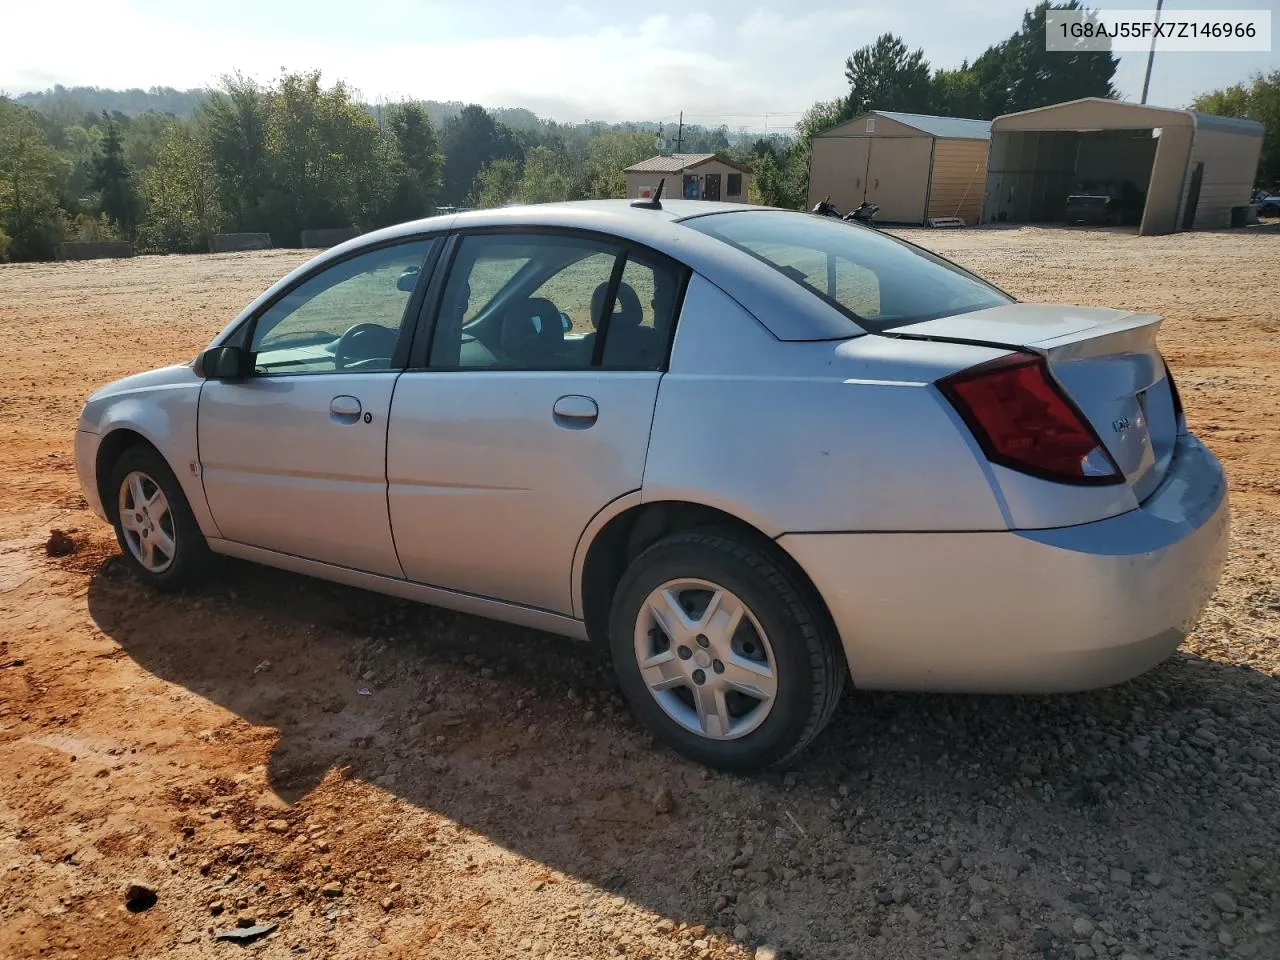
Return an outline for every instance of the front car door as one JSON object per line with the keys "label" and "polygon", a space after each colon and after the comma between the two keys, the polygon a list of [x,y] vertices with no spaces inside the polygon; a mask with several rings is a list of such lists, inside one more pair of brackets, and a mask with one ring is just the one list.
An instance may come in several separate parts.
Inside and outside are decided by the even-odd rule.
{"label": "front car door", "polygon": [[199,454],[206,498],[224,540],[389,576],[402,577],[391,534],[386,501],[386,437],[393,390],[407,353],[411,325],[403,321],[434,240],[417,238],[358,253],[307,276],[249,320],[241,340],[253,355],[254,373],[243,381],[206,381],[201,392],[198,419]]}
{"label": "front car door", "polygon": [[393,402],[387,452],[388,497],[396,545],[407,577],[418,582],[566,614],[571,614],[571,568],[578,539],[596,513],[614,499],[640,488],[658,385],[665,363],[687,271],[665,257],[612,239],[566,231],[473,232],[452,240],[451,267],[436,292],[429,355],[400,377]]}

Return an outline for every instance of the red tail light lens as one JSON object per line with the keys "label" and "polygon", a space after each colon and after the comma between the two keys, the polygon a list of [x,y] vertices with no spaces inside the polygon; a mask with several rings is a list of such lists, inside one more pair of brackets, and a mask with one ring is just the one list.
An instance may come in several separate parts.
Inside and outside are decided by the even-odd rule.
{"label": "red tail light lens", "polygon": [[1033,354],[1017,353],[954,374],[938,382],[938,387],[960,414],[990,461],[1024,473],[1062,483],[1079,484],[1105,484],[1123,482],[1123,477],[1088,421],[1050,377],[1042,357]]}
{"label": "red tail light lens", "polygon": [[1175,422],[1181,430],[1181,424],[1184,414],[1183,406],[1175,380],[1169,367],[1167,361],[1163,361],[1167,379],[1169,384],[1174,412]]}

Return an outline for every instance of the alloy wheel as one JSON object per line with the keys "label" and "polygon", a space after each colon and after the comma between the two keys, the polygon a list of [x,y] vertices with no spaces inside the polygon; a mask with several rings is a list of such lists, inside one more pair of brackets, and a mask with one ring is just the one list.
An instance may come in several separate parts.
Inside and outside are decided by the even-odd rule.
{"label": "alloy wheel", "polygon": [[730,590],[706,580],[687,578],[667,581],[653,590],[642,604],[635,625],[634,648],[642,680],[662,710],[681,727],[710,740],[733,740],[751,733],[768,717],[777,696],[776,663],[770,641],[750,608]]}
{"label": "alloy wheel", "polygon": [[173,514],[163,490],[148,474],[134,470],[126,475],[119,489],[119,518],[125,541],[135,560],[150,573],[162,573],[171,566],[176,555],[177,547]]}

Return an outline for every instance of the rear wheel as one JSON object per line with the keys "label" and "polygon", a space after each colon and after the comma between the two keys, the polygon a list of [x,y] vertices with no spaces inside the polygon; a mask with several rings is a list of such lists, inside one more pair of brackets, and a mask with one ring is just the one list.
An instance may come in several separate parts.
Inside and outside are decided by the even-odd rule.
{"label": "rear wheel", "polygon": [[686,756],[710,766],[737,771],[753,770],[784,762],[802,750],[827,724],[842,691],[846,669],[830,620],[810,590],[779,557],[730,533],[690,532],[666,537],[641,554],[624,574],[614,598],[610,628],[611,653],[622,690],[636,715],[658,738]]}
{"label": "rear wheel", "polygon": [[157,452],[145,447],[134,447],[124,451],[112,469],[112,488],[115,492],[115,531],[126,560],[137,575],[155,587],[174,590],[195,583],[208,572],[212,555],[175,476]]}

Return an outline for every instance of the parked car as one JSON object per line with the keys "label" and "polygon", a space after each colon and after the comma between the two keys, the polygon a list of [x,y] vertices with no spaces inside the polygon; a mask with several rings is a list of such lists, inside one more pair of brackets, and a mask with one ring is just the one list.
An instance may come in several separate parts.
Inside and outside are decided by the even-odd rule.
{"label": "parked car", "polygon": [[1066,198],[1066,222],[1075,225],[1140,225],[1146,196],[1131,181],[1086,181],[1077,185],[1076,189]]}
{"label": "parked car", "polygon": [[1274,193],[1263,190],[1257,190],[1253,196],[1253,202],[1257,207],[1258,215],[1264,217],[1280,217],[1280,193]]}
{"label": "parked car", "polygon": [[679,199],[658,204],[600,201],[507,208],[406,223],[349,241],[300,266],[254,300],[193,361],[125,378],[90,395],[75,434],[75,462],[89,506],[114,526],[126,560],[140,578],[162,589],[197,583],[218,553],[607,645],[632,710],[661,740],[702,763],[742,771],[787,761],[826,726],[847,681],[862,689],[1037,693],[1112,685],[1147,670],[1177,648],[1215,588],[1227,543],[1227,485],[1217,460],[1186,428],[1176,387],[1156,345],[1159,317],[1124,310],[1024,304],[943,258],[870,228],[797,212]]}

